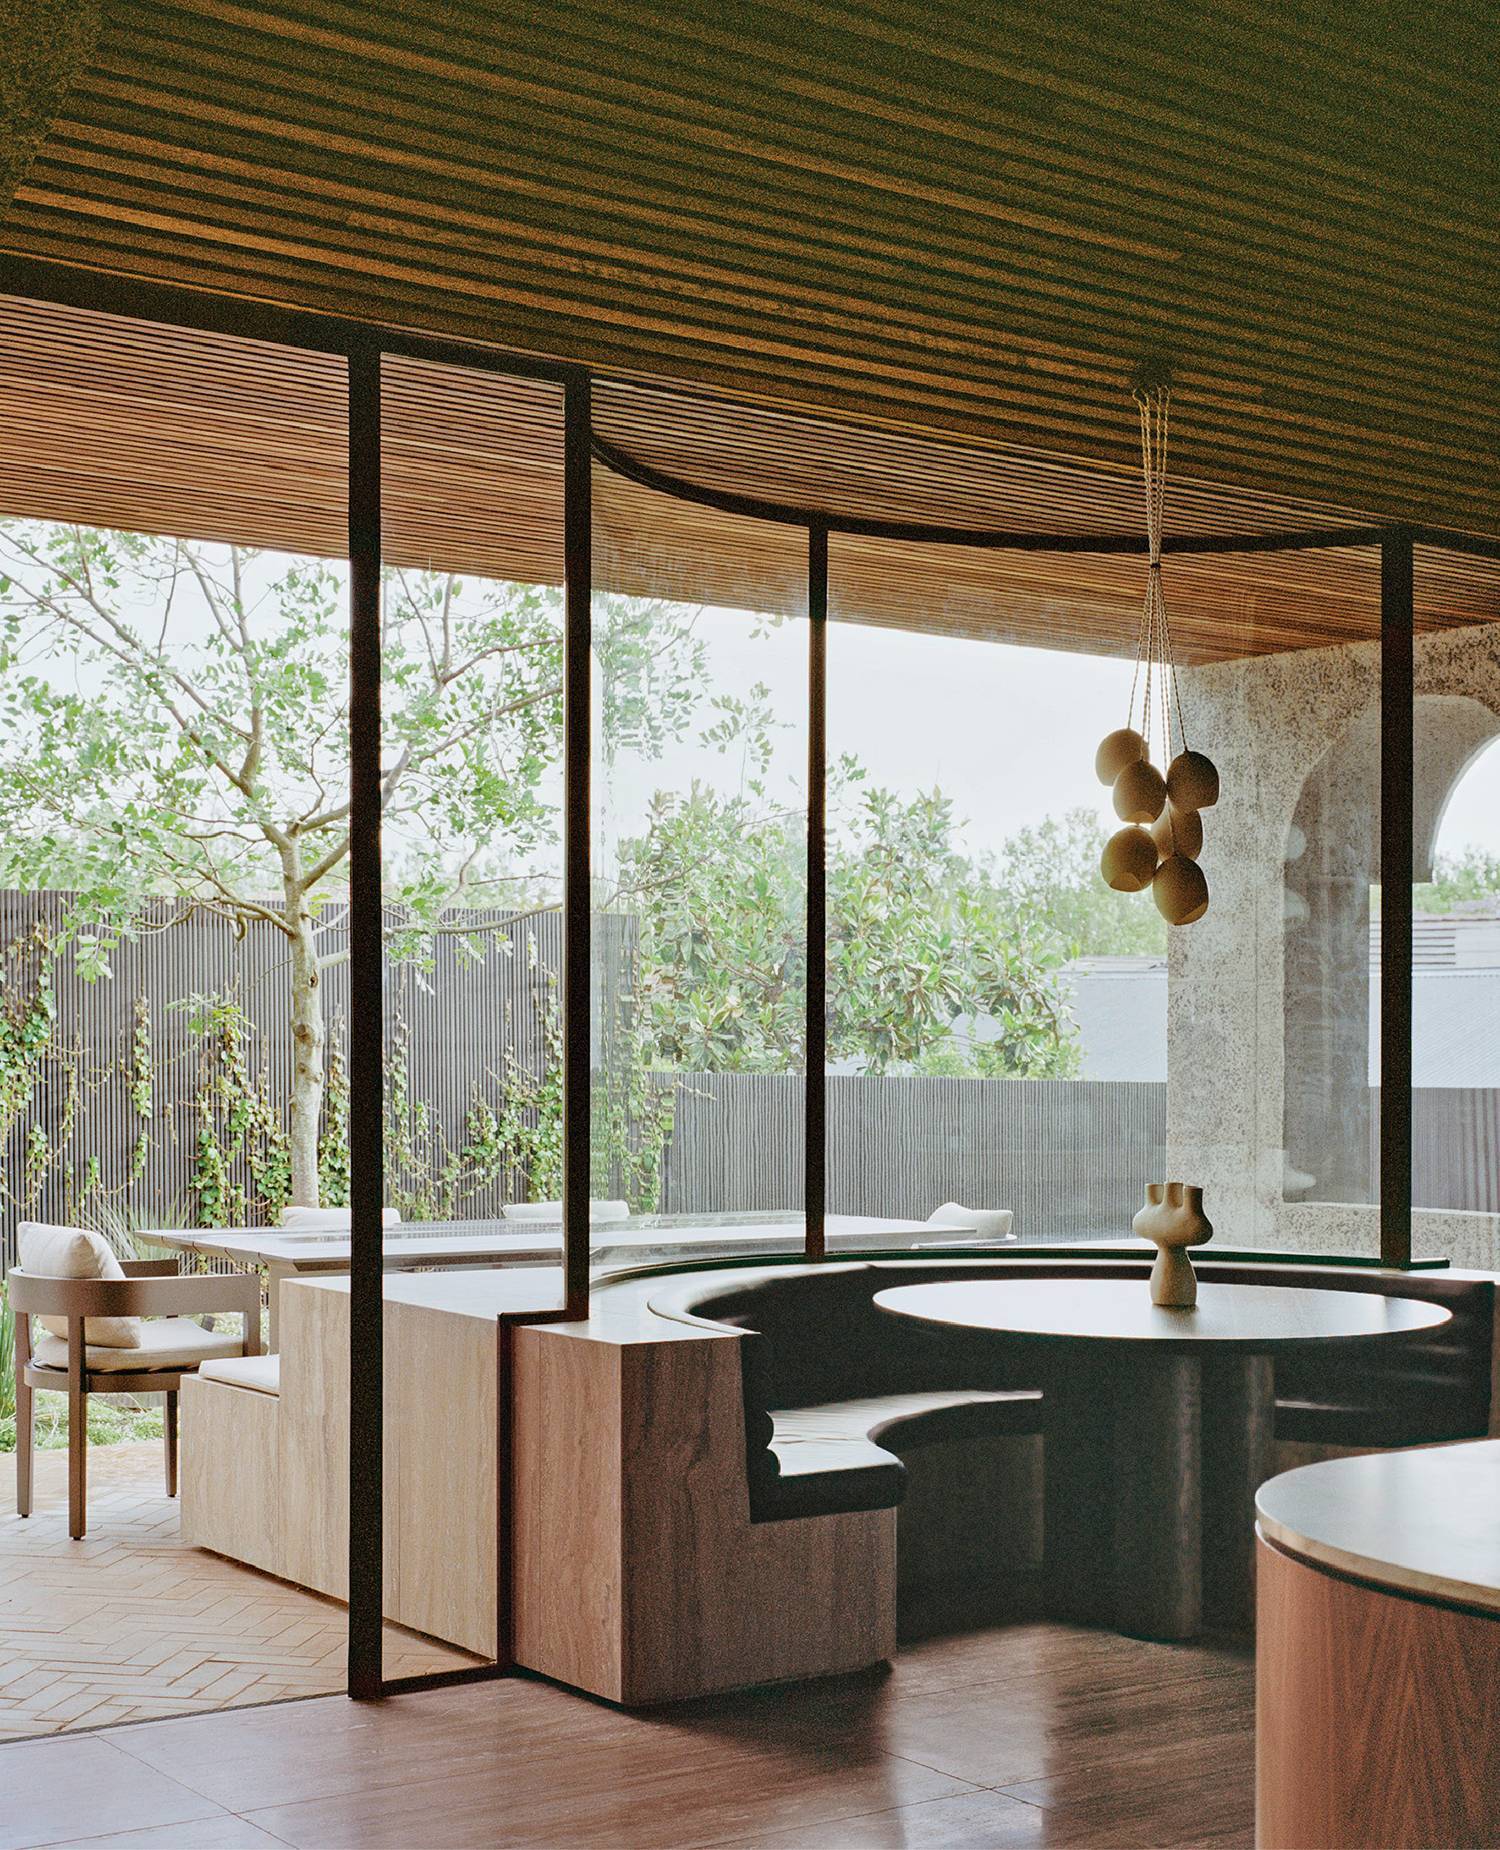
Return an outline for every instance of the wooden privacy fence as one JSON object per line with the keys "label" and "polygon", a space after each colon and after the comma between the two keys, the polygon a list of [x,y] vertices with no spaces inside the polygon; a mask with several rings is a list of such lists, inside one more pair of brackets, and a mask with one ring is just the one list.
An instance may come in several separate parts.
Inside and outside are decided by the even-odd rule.
{"label": "wooden privacy fence", "polygon": [[[96,1225],[204,1222],[200,1137],[209,1113],[221,1133],[234,1093],[207,1084],[221,1051],[199,1024],[210,997],[233,997],[243,1017],[243,1064],[248,1080],[283,1110],[291,1075],[286,943],[272,927],[252,924],[241,940],[227,923],[164,902],[110,957],[111,976],[85,982],[71,949],[51,960],[41,942],[63,925],[68,896],[0,891],[0,1262],[10,1263],[16,1219],[84,1220]],[[943,1200],[1013,1209],[1023,1239],[1117,1236],[1130,1225],[1143,1179],[1163,1174],[1167,1088],[1157,1083],[836,1076],[828,1081],[829,1209],[923,1219]],[[476,1096],[496,1106],[553,1070],[549,1041],[561,951],[560,918],[545,913],[493,923],[475,957],[456,939],[439,939],[431,969],[398,960],[390,966],[385,1027],[390,1090],[410,1146],[425,1143],[430,1165],[464,1145]],[[651,1087],[675,1093],[674,1121],[662,1158],[660,1209],[678,1213],[800,1209],[803,1184],[803,1079],[799,1074],[651,1074]],[[1500,1090],[1424,1088],[1413,1097],[1417,1205],[1500,1212]],[[598,935],[594,1045],[598,1057],[630,984],[631,955],[622,930],[609,920]],[[503,1165],[481,1178],[455,1208],[461,1217],[486,1218],[530,1190],[528,1174]],[[345,937],[336,922],[326,935],[325,1005],[332,1050],[347,1042]],[[230,1159],[227,1186],[254,1194],[250,1159],[242,1150]]]}
{"label": "wooden privacy fence", "polygon": [[[1155,1083],[908,1077],[834,1076],[828,1080],[828,1203],[830,1212],[924,1219],[944,1201],[1013,1210],[1021,1238],[1053,1239],[1117,1235],[1129,1227],[1144,1179],[1160,1173],[1165,1139],[1166,1087]],[[795,1075],[724,1074],[686,1077],[679,1084],[675,1125],[664,1163],[663,1209],[675,1212],[800,1208],[803,1182],[803,1079]]]}
{"label": "wooden privacy fence", "polygon": [[[830,1211],[924,1219],[942,1201],[1014,1210],[1018,1237],[1035,1240],[1111,1237],[1128,1232],[1145,1180],[1165,1175],[1166,1085],[1156,1082],[983,1080],[962,1078],[837,1076],[828,1081],[828,1198]],[[801,1076],[726,1074],[682,1077],[663,1172],[663,1209],[684,1212],[796,1209],[802,1205],[802,1080]],[[1500,1089],[1422,1087],[1413,1094],[1414,1200],[1419,1207],[1500,1213]],[[1369,1177],[1363,1201],[1378,1201],[1379,1092],[1371,1089]]]}
{"label": "wooden privacy fence", "polygon": [[[74,948],[50,957],[43,941],[56,939],[69,908],[68,894],[0,891],[0,1162],[4,1164],[0,1255],[9,1264],[17,1219],[83,1220],[92,1225],[197,1224],[205,1218],[199,1172],[205,1125],[224,1146],[236,1098],[225,1085],[222,1035],[209,1025],[213,999],[231,998],[243,1018],[243,1071],[285,1115],[291,1064],[288,944],[274,926],[251,922],[241,939],[229,923],[166,901],[150,909],[141,932],[109,954],[109,976],[84,980]],[[385,1018],[388,1082],[404,1090],[406,1127],[417,1154],[462,1144],[476,1091],[495,1101],[516,1069],[539,1076],[547,1065],[547,1031],[561,951],[561,919],[554,913],[490,923],[473,957],[458,938],[439,938],[430,969],[398,959],[388,968]],[[347,1045],[347,934],[331,906],[322,982],[330,1055],[341,1060]],[[488,1215],[526,1186],[524,1177],[502,1172],[467,1205]],[[242,1150],[230,1156],[225,1186],[254,1191],[250,1157]],[[605,983],[617,979],[619,959],[601,959]]]}
{"label": "wooden privacy fence", "polygon": [[[1413,1203],[1419,1208],[1500,1213],[1500,1088],[1420,1087],[1412,1093]],[[1379,1200],[1380,1089],[1371,1087],[1369,1187],[1366,1200]]]}

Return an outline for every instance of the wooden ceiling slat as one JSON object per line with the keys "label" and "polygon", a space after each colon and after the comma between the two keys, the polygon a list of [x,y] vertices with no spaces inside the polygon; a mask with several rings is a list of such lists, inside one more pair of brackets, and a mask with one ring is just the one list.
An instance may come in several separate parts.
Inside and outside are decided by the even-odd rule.
{"label": "wooden ceiling slat", "polygon": [[[1266,221],[1265,200],[1261,200],[1259,214],[1234,229],[1236,249],[1243,248],[1247,239],[1253,244],[1260,237],[1267,237],[1269,247],[1278,250],[1283,266],[1290,260],[1285,237],[1276,235],[1274,220],[1269,231],[1259,231]],[[1326,226],[1322,226],[1322,239],[1317,246],[1310,246],[1304,269],[1308,277],[1323,276],[1337,263],[1337,250],[1330,250],[1326,236]],[[1422,314],[1426,309],[1426,284],[1430,278],[1430,265],[1408,262],[1408,271],[1414,286],[1409,295],[1412,314]],[[1113,255],[1120,257],[1134,248],[1144,253],[1154,253],[1158,259],[1170,259],[1178,254],[1174,248],[1160,248],[1115,235],[1110,242]],[[638,139],[640,124],[637,113],[633,124],[628,112],[623,121],[617,120],[610,125],[609,151],[618,159],[622,135],[627,139]],[[1051,231],[1064,231],[1074,240],[1089,238],[1088,226],[1077,221],[1075,192],[1069,201],[1073,207],[1073,220],[1051,220]],[[805,148],[809,133],[816,133],[816,120],[810,125],[804,117],[801,121],[801,133],[785,144],[787,152],[778,155],[780,160],[795,159],[794,149]],[[765,114],[776,90],[762,82],[754,87],[744,87],[745,98],[756,100]],[[555,88],[562,51],[559,43],[554,43],[549,50],[549,65],[540,68],[551,74],[551,99],[555,106]],[[714,105],[722,110],[726,95],[735,93],[731,70],[714,88]],[[496,76],[491,77],[492,85],[503,85],[508,92],[518,88],[513,67],[508,67],[502,80]],[[1382,263],[1383,247],[1376,244],[1365,255],[1365,268]],[[950,194],[954,201],[973,211],[980,208],[980,203],[968,194]],[[1486,291],[1476,285],[1472,299],[1484,312],[1489,301]],[[1011,212],[1007,224],[1021,224],[1029,214]],[[1208,221],[1208,239],[1213,239],[1217,218]],[[1390,261],[1397,261],[1404,252],[1397,245]],[[1382,203],[1382,215],[1389,215],[1389,199]],[[1389,310],[1396,311],[1396,298],[1389,298]],[[910,188],[910,176],[903,174],[903,185]],[[777,122],[777,128],[789,128],[791,122]],[[1045,170],[1039,169],[1035,179],[1045,179]],[[1444,334],[1437,330],[1434,337],[1441,342]],[[932,128],[932,117],[927,116],[927,129]],[[1036,196],[1036,187],[1031,187],[1029,196]],[[371,145],[366,127],[366,148]],[[1204,237],[1204,229],[1199,228],[1199,241]],[[964,138],[973,141],[973,130]],[[363,99],[367,110],[370,95]],[[936,166],[933,172],[941,172],[941,166]],[[554,155],[561,150],[548,150]],[[1143,215],[1143,223],[1150,219]]]}
{"label": "wooden ceiling slat", "polygon": [[[346,380],[338,357],[16,299],[0,299],[0,420],[12,435],[0,474],[0,511],[339,556],[345,547]],[[1141,488],[1130,472],[998,454],[616,380],[595,385],[597,429],[637,459],[689,482],[848,516],[1066,534],[1140,531]],[[562,391],[550,383],[393,357],[385,361],[383,489],[387,555],[393,563],[553,584],[562,578]],[[1145,568],[1141,556],[1030,553],[834,537],[833,614],[844,619],[1099,653],[1129,653],[1135,645]],[[742,518],[645,488],[601,468],[596,496],[596,565],[604,587],[728,606],[799,611],[805,606],[806,534],[798,527]],[[1378,568],[1369,550],[1171,557],[1168,589],[1180,654],[1185,662],[1368,638],[1379,631]],[[1178,481],[1169,502],[1169,531],[1221,536],[1357,523],[1344,509]],[[1500,564],[1422,552],[1420,620],[1431,627],[1500,618]]]}
{"label": "wooden ceiling slat", "polygon": [[[408,196],[376,190],[375,173],[389,171],[392,182],[401,179],[402,165],[416,162],[442,178],[450,196],[442,205],[426,205],[435,223],[447,223],[450,241],[478,231],[493,237],[530,237],[536,232],[523,216],[529,203],[534,220],[545,226],[546,198],[531,199],[534,191],[549,192],[553,205],[568,198],[567,189],[500,169],[487,172],[474,157],[474,141],[463,144],[470,156],[465,164],[426,162],[409,146],[370,166],[359,186],[330,178],[328,170],[339,158],[335,148],[312,157],[331,204],[319,215],[340,226],[374,222],[388,230],[392,214],[407,218],[417,209]],[[1006,272],[996,261],[976,266],[976,284],[967,290],[933,270],[923,313],[905,312],[905,321],[961,333],[971,340],[985,329],[999,291],[1030,299],[1038,334],[1029,344],[1039,353],[1068,350],[1043,338],[1049,301],[1055,311],[1065,303],[1075,328],[1089,328],[1091,291],[1076,272],[1070,282],[1064,267],[1029,254],[1027,263],[1014,262]],[[262,197],[275,208],[291,176],[280,173],[263,145],[257,157],[248,150],[238,159],[221,154],[197,160],[191,174],[201,188],[223,187],[224,197]],[[680,193],[671,208],[662,205],[657,215],[657,236],[677,239],[655,251],[658,257],[675,258],[675,272],[710,284],[734,281],[732,266],[754,247],[741,236],[725,241],[719,226],[703,222],[704,253],[732,268],[716,276],[703,265],[684,261],[682,238],[690,219]],[[77,131],[86,146],[91,174],[103,166],[160,185],[160,148],[131,158],[127,151],[132,142],[123,125],[140,116],[150,99],[118,105],[115,118],[122,126],[114,131],[101,122]],[[1415,377],[1398,386],[1390,384],[1389,362],[1402,351],[1393,340],[1374,338],[1368,342],[1373,359],[1367,362],[1354,355],[1346,356],[1340,373],[1345,399],[1351,386],[1358,386],[1364,406],[1403,415],[1412,402]],[[1238,324],[1230,321],[1207,298],[1199,311],[1203,331],[1215,336],[1220,388],[1236,376],[1251,384],[1258,334],[1263,336],[1271,325],[1263,318],[1241,316]],[[1488,417],[1456,383],[1445,388],[1428,367],[1421,401],[1428,412],[1462,404],[1470,417],[1500,426],[1500,415]],[[1431,358],[1463,351],[1459,341],[1431,328],[1425,294],[1411,308],[1429,328],[1423,352]],[[1335,311],[1319,309],[1305,294],[1289,290],[1286,299],[1301,309],[1305,324],[1299,344],[1308,348],[1313,331]],[[911,265],[866,256],[866,275],[888,274],[893,286],[911,273]],[[453,204],[451,188],[462,184],[465,166],[479,211]],[[494,211],[494,186],[502,178],[506,183],[507,216]],[[603,240],[581,245],[597,258],[612,248]],[[1087,352],[1076,332],[1072,342],[1076,362],[1086,362]],[[1351,290],[1361,287],[1361,278],[1342,283],[1340,299],[1346,304]],[[1386,290],[1384,322],[1393,321],[1397,307]],[[1319,274],[1337,277],[1338,265],[1325,257]],[[651,250],[644,235],[637,233],[637,259]],[[946,322],[932,311],[946,300],[950,305]],[[363,208],[363,220],[349,219],[348,206]],[[887,319],[902,316],[899,302],[887,309]],[[181,184],[189,170],[173,168],[174,180]],[[816,293],[824,301],[837,300],[827,287]],[[816,276],[817,268],[810,258],[801,268]],[[409,121],[396,133],[410,134]],[[618,156],[617,142],[605,152]],[[984,277],[988,287],[978,287],[978,277]]]}
{"label": "wooden ceiling slat", "polygon": [[967,11],[907,0],[700,0],[628,10],[616,0],[549,0],[521,9],[475,0],[132,0],[111,22],[0,231],[0,246],[468,336],[895,427],[945,430],[970,446],[1131,463],[1127,377],[1143,349],[1166,350],[1180,375],[1176,457],[1185,474],[1250,490],[1493,533],[1500,478],[1500,301],[1494,19],[1474,10],[1439,36],[1393,14],[1378,21],[1253,0],[1171,9],[1078,0]]}
{"label": "wooden ceiling slat", "polygon": [[[1297,428],[1290,428],[1287,435],[1274,453],[1282,462],[1317,453],[1311,446],[1308,438]],[[914,378],[925,379],[934,384],[942,382],[943,375],[933,372],[920,372],[909,360],[903,367],[893,367],[894,376],[909,381]],[[1419,446],[1416,439],[1393,433],[1389,440],[1392,448],[1422,448],[1425,454],[1431,454],[1431,445]],[[930,356],[933,343],[929,340],[922,342],[912,341],[910,350]],[[1335,428],[1318,420],[1313,427],[1319,435],[1330,436]],[[284,240],[268,238],[267,242],[277,248],[285,248]],[[472,276],[457,279],[471,288],[475,285]],[[1117,407],[1113,420],[1116,430],[1122,421]],[[1039,405],[1045,402],[1040,394],[1033,394],[1032,402]],[[357,250],[357,240],[351,240],[350,251]],[[747,346],[752,337],[748,332],[745,338]],[[1200,416],[1205,404],[1200,399]],[[1324,443],[1323,454],[1327,454],[1328,445]],[[1285,421],[1289,427],[1294,423],[1289,419]],[[783,324],[790,318],[783,316]],[[1130,422],[1127,414],[1124,423]]]}
{"label": "wooden ceiling slat", "polygon": [[[309,112],[299,126],[326,136],[331,121],[357,135],[363,127],[367,151],[374,153],[365,118],[373,103],[378,110],[400,114],[406,133],[419,126],[431,133],[434,127],[412,95],[405,70],[394,66],[388,75],[377,69],[362,73],[360,90],[329,80],[329,74],[280,63],[273,69],[277,85],[296,87],[299,93],[259,112],[267,134],[295,131],[274,121],[277,106]],[[241,88],[264,92],[273,73],[267,63],[226,57],[202,22],[184,21],[179,37],[154,39],[144,32],[138,41],[151,52],[151,68],[157,75],[180,64],[185,75],[218,73]],[[1283,226],[1265,200],[1245,202],[1199,189],[1195,198],[1200,209],[1213,213],[1222,237],[1224,213],[1241,209],[1233,230],[1238,243],[1261,241],[1288,262],[1285,230],[1323,236],[1317,263],[1305,265],[1310,279],[1325,274],[1330,258],[1325,224],[1316,228],[1295,221]],[[1099,163],[1085,164],[1075,149],[1060,143],[1051,153],[1059,162],[1072,162],[1068,200],[1077,206],[1077,181],[1086,174],[1107,175],[1111,196],[1122,196],[1128,186],[1148,198],[1150,186],[1163,183],[1155,171],[1110,173]],[[1384,267],[1397,266],[1412,279],[1418,310],[1425,299],[1426,270],[1411,257],[1408,245],[1371,241],[1361,254],[1373,282]],[[504,143],[485,133],[486,117],[452,102],[442,121],[462,121],[468,145],[503,159]],[[556,103],[538,86],[517,86],[507,73],[509,114],[523,113],[528,102]],[[1180,207],[1184,182],[1205,190],[1209,179],[1202,173],[1174,175],[1175,201]],[[589,124],[575,111],[570,126],[570,155]],[[619,146],[621,123],[613,120],[601,142],[606,152]],[[1483,308],[1487,293],[1476,285],[1471,300]],[[185,60],[173,54],[190,41],[193,52]],[[1047,170],[1037,169],[1032,185],[1045,182]],[[1379,213],[1388,214],[1389,200],[1375,203]],[[691,178],[679,172],[675,177],[679,187]],[[509,178],[502,163],[494,178]],[[118,67],[123,75],[134,67],[123,61]],[[387,158],[400,158],[402,150],[391,148]]]}

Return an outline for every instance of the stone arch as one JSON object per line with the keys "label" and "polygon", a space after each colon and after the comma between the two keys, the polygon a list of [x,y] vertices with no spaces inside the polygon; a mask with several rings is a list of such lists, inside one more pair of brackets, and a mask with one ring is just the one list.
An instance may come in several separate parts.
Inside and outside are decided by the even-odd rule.
{"label": "stone arch", "polygon": [[[1364,1203],[1373,1199],[1373,1104],[1370,1088],[1370,889],[1381,882],[1378,812],[1380,735],[1378,707],[1364,710],[1323,752],[1303,779],[1284,844],[1284,1196]],[[1500,735],[1500,712],[1476,694],[1423,692],[1415,700],[1414,849],[1411,880],[1430,881],[1440,826],[1453,792],[1471,765]]]}

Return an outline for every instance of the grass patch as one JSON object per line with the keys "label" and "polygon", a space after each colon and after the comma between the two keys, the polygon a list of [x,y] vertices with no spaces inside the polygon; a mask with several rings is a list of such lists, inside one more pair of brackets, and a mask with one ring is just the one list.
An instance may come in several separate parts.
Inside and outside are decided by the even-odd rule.
{"label": "grass patch", "polygon": [[[87,1398],[88,1441],[92,1446],[161,1438],[164,1430],[162,1408],[143,1405],[128,1398],[91,1395]],[[68,1409],[66,1396],[40,1390],[35,1397],[35,1439],[39,1449],[62,1449],[68,1444]],[[0,1453],[15,1452],[17,1437],[17,1421],[13,1410],[0,1415]]]}

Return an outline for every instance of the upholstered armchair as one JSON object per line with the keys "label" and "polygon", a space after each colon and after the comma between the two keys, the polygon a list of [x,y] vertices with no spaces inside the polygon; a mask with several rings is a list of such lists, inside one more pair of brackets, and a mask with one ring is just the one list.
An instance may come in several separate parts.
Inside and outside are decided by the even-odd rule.
{"label": "upholstered armchair", "polygon": [[[177,1495],[177,1401],[182,1379],[209,1358],[260,1353],[260,1283],[256,1275],[178,1276],[175,1260],[120,1262],[98,1236],[83,1230],[23,1224],[19,1242],[23,1264],[10,1271],[6,1287],[15,1318],[17,1514],[31,1514],[34,1441],[34,1392],[38,1389],[67,1392],[69,1403],[69,1534],[82,1539],[86,1529],[87,1397],[90,1393],[165,1394],[166,1494]],[[208,1313],[240,1317],[242,1330],[207,1329],[193,1319]]]}

